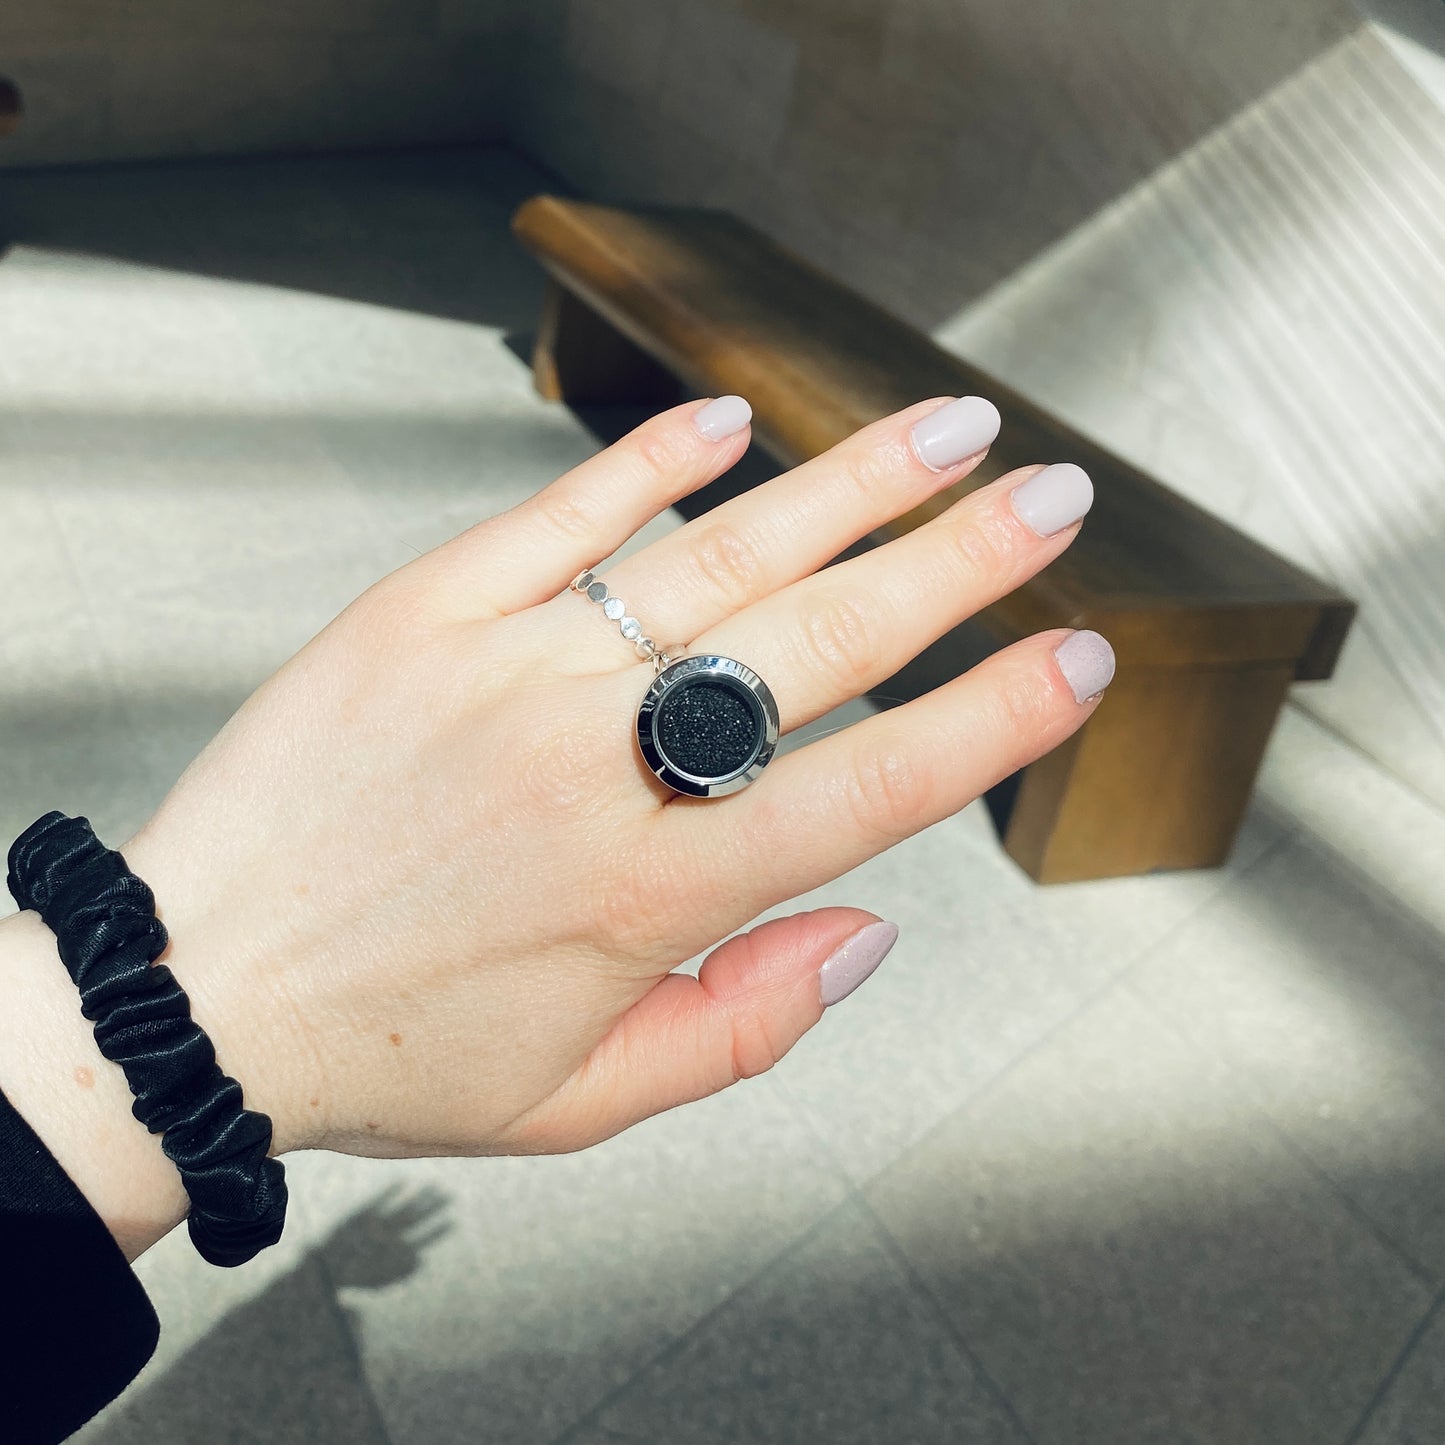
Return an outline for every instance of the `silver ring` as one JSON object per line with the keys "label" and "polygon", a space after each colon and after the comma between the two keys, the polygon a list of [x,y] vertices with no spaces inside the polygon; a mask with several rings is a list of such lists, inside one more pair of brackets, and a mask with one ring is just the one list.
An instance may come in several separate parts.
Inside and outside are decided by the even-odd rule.
{"label": "silver ring", "polygon": [[649,770],[671,790],[694,797],[718,797],[735,792],[753,782],[774,755],[780,731],[779,714],[772,692],[758,674],[738,660],[714,654],[675,657],[661,651],[623,604],[591,570],[584,570],[569,586],[597,604],[641,657],[653,660],[654,676],[637,709],[635,730],[639,749]]}

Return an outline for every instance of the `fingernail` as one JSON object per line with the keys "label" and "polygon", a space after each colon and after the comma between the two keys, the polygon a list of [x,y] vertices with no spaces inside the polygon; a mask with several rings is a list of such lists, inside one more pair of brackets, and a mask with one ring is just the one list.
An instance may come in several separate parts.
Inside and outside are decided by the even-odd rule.
{"label": "fingernail", "polygon": [[989,447],[999,434],[1001,415],[992,403],[982,397],[968,396],[950,402],[931,413],[912,428],[911,436],[915,450],[925,465],[935,470],[947,468]]}
{"label": "fingernail", "polygon": [[1112,647],[1102,635],[1090,630],[1081,630],[1073,633],[1055,649],[1055,657],[1077,703],[1081,704],[1102,692],[1112,680],[1115,670],[1115,657]]}
{"label": "fingernail", "polygon": [[863,927],[848,937],[826,960],[819,972],[822,1005],[829,1007],[845,998],[870,977],[893,947],[899,932],[897,925],[887,921],[878,921]]}
{"label": "fingernail", "polygon": [[712,400],[695,414],[694,425],[701,435],[709,441],[720,441],[738,433],[750,422],[752,414],[751,406],[744,398],[734,395],[728,395]]}
{"label": "fingernail", "polygon": [[1093,487],[1088,474],[1076,464],[1066,463],[1048,466],[1014,489],[1010,498],[1016,514],[1040,537],[1049,537],[1080,520],[1090,509],[1093,498]]}

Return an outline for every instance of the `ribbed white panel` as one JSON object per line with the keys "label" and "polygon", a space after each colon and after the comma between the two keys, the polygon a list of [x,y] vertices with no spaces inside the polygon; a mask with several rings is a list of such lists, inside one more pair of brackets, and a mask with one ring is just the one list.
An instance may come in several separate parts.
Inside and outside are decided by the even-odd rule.
{"label": "ribbed white panel", "polygon": [[[1345,587],[1362,602],[1361,620],[1337,680],[1296,696],[1409,782],[1445,804],[1445,116],[1366,26],[1198,142],[942,328],[941,338],[1056,406],[1199,501]],[[1209,448],[1234,474],[1224,475],[1188,454],[1188,437],[1212,433]],[[1089,292],[1117,297],[1119,305],[1080,308],[1079,296]],[[1070,332],[1055,345],[1059,317],[1069,318]]]}

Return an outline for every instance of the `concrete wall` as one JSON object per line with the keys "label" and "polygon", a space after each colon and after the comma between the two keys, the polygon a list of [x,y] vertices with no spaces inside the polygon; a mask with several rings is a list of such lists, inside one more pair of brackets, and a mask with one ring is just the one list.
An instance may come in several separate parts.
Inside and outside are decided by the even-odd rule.
{"label": "concrete wall", "polygon": [[500,127],[499,92],[515,5],[507,0],[162,0],[135,5],[118,0],[0,0],[0,70],[20,83],[26,100],[26,124],[5,144],[0,164],[19,165],[455,141],[495,137]]}
{"label": "concrete wall", "polygon": [[1295,693],[1300,703],[1435,801],[1445,806],[1445,57],[1445,7],[1432,0],[1040,0],[418,0],[288,0],[124,6],[117,0],[0,0],[0,66],[25,86],[31,114],[2,152],[6,164],[475,139],[505,133],[587,195],[731,207],[1240,526],[1351,590],[1365,606],[1337,680]]}
{"label": "concrete wall", "polygon": [[1335,682],[1295,692],[1300,703],[1434,800],[1445,805],[1445,127],[1430,64],[1445,52],[1445,8],[1431,0],[1378,0],[1397,30],[1382,30],[1342,0],[1098,0],[697,0],[533,0],[511,119],[515,141],[589,194],[731,207],[1236,524],[1352,591],[1364,611]]}

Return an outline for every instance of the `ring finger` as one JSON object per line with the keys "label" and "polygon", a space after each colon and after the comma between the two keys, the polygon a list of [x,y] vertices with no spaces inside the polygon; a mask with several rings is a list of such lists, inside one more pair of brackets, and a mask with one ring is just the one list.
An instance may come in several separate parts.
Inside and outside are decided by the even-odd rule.
{"label": "ring finger", "polygon": [[772,764],[761,782],[724,802],[665,809],[660,849],[675,859],[703,860],[708,885],[729,902],[735,926],[766,908],[839,876],[888,847],[957,812],[990,787],[1062,743],[1090,718],[1113,674],[1114,658],[1108,643],[1096,633],[1057,630],[1023,639],[927,694],[788,753]]}
{"label": "ring finger", "polygon": [[964,497],[940,515],[899,538],[787,586],[702,634],[689,650],[739,658],[768,681],[778,703],[784,733],[879,685],[944,633],[1008,593],[1053,561],[1073,540],[1094,496],[1089,478],[1078,466],[1063,464],[1014,472]]}

